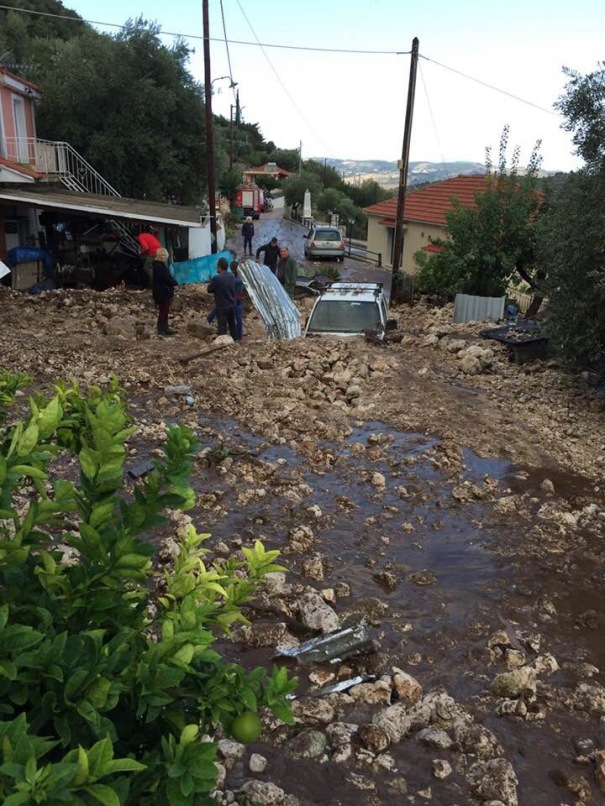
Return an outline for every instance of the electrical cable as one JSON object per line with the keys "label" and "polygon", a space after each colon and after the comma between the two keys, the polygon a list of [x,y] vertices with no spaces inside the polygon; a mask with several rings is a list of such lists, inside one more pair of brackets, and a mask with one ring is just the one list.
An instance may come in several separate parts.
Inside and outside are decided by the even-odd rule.
{"label": "electrical cable", "polygon": [[236,84],[233,80],[233,76],[231,62],[229,47],[229,43],[227,37],[225,15],[224,11],[223,0],[220,0],[220,5],[223,29],[224,38],[226,49],[227,60],[228,66],[228,71],[230,79],[230,83],[232,92],[233,92],[234,100],[237,104],[237,96],[235,88]]}
{"label": "electrical cable", "polygon": [[[267,43],[253,42],[238,40],[228,40],[230,44],[259,47],[303,51],[310,51],[332,53],[341,53],[379,55],[409,55],[411,51],[358,50],[352,49],[325,48]],[[125,29],[125,25],[63,15],[4,5],[0,4],[0,10],[15,11],[40,16],[87,24],[119,29]],[[159,35],[175,37],[180,39],[205,40],[203,35],[186,34],[162,30]],[[223,38],[209,37],[209,41],[223,43]]]}
{"label": "electrical cable", "polygon": [[333,149],[326,145],[322,138],[315,130],[296,103],[294,99],[288,90],[264,49],[264,46],[259,42],[255,31],[240,3],[239,0],[235,0],[243,16],[253,35],[257,41],[269,66],[290,102],[299,115],[302,120],[317,140],[329,154],[334,154]]}
{"label": "electrical cable", "polygon": [[551,115],[558,116],[558,113],[540,106],[530,101],[524,99],[507,91],[494,86],[474,77],[464,73],[454,68],[450,67],[420,53],[419,57],[474,82],[494,91],[507,96],[513,99],[547,113]]}
{"label": "electrical cable", "polygon": [[421,65],[419,64],[419,70],[424,91],[434,134],[441,157],[441,161],[446,177],[450,178],[450,173],[447,168],[440,139],[438,133],[432,109],[423,71]]}

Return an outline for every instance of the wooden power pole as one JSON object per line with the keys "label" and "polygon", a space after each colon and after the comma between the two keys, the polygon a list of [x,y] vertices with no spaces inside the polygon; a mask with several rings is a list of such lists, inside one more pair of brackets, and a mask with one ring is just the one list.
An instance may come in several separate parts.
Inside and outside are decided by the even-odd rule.
{"label": "wooden power pole", "polygon": [[395,230],[394,239],[392,270],[394,275],[398,274],[401,269],[404,241],[404,219],[408,169],[416,81],[419,44],[419,39],[415,37],[412,43],[410,71],[402,151],[402,156],[399,167],[400,172]]}
{"label": "wooden power pole", "polygon": [[210,57],[210,41],[208,0],[203,0],[203,34],[204,68],[205,108],[206,160],[208,188],[208,198],[211,238],[211,253],[215,254],[217,250],[217,236],[216,198],[215,183],[214,154],[213,120],[212,111],[212,91]]}

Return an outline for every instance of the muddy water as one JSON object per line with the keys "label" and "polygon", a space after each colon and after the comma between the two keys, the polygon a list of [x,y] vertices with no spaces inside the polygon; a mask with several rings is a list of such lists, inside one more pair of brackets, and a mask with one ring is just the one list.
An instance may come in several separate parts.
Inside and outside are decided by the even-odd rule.
{"label": "muddy water", "polygon": [[[489,667],[485,649],[488,636],[506,623],[543,635],[543,651],[551,651],[561,663],[583,661],[605,666],[602,601],[603,555],[593,536],[578,534],[578,554],[563,561],[559,554],[523,553],[540,504],[539,474],[521,476],[506,462],[482,459],[465,449],[461,466],[443,467],[438,442],[420,434],[402,434],[377,421],[356,427],[342,445],[316,441],[316,454],[303,456],[296,445],[270,445],[243,430],[241,425],[225,419],[199,423],[207,431],[208,445],[228,445],[234,457],[230,476],[220,473],[220,465],[196,472],[195,485],[200,492],[223,492],[220,516],[212,510],[198,513],[199,527],[212,532],[213,541],[261,537],[267,546],[283,549],[290,581],[325,589],[344,581],[351,587],[351,597],[339,599],[335,607],[340,616],[361,612],[369,621],[378,652],[350,663],[352,674],[388,672],[394,664],[415,675],[426,691],[441,685],[496,734],[519,777],[520,803],[539,806],[572,801],[555,782],[561,769],[574,774],[572,738],[596,737],[594,723],[579,724],[566,710],[554,709],[541,723],[516,722],[497,718],[482,697],[499,668]],[[365,797],[346,776],[354,769],[342,764],[293,761],[265,742],[250,747],[270,759],[266,777],[310,804],[356,804]],[[432,803],[453,804],[458,772],[442,783],[431,777],[431,759],[448,757],[445,751],[423,750],[413,741],[390,748],[400,774],[406,778],[410,794],[431,785]],[[288,553],[288,530],[306,522],[318,538],[316,549],[325,557],[326,575],[321,582],[307,580],[301,570],[305,555]],[[263,498],[239,507],[234,498],[250,485],[238,471],[238,462],[249,462],[251,454],[256,462],[278,463]],[[490,499],[513,492],[533,495],[530,518],[496,515]],[[248,666],[274,662],[271,649],[224,646],[224,653]],[[380,775],[369,773],[377,788],[363,802],[391,803],[408,801],[384,786]],[[580,480],[556,478],[557,484],[580,501],[589,491]],[[346,721],[370,722],[372,709],[362,705],[345,714]],[[471,486],[492,494],[461,500],[454,492]],[[556,615],[545,619],[537,604],[545,597],[555,603]],[[229,784],[235,788],[247,775],[241,762],[230,773]],[[309,495],[300,503],[284,494],[305,484]],[[578,680],[564,668],[557,676],[558,683],[571,686]],[[307,689],[306,671],[287,663],[301,678],[301,692]],[[315,521],[307,509],[318,505],[323,515]],[[376,472],[384,476],[385,488],[372,484]],[[385,587],[384,571],[391,575]]]}

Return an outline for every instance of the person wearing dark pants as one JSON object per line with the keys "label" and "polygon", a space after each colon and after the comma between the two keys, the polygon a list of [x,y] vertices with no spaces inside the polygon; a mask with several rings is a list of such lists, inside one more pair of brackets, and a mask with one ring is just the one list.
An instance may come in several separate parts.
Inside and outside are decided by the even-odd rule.
{"label": "person wearing dark pants", "polygon": [[208,292],[214,294],[218,331],[218,335],[224,335],[228,331],[234,341],[238,340],[236,325],[236,300],[235,279],[234,275],[228,272],[228,264],[226,258],[219,258],[217,262],[217,273],[210,281],[207,288]]}
{"label": "person wearing dark pants", "polygon": [[254,225],[251,217],[247,216],[242,226],[241,233],[243,237],[243,252],[245,257],[247,250],[250,257],[252,254],[252,241],[255,231]]}
{"label": "person wearing dark pants", "polygon": [[235,313],[236,319],[236,324],[237,340],[241,340],[243,335],[243,309],[244,285],[242,280],[238,273],[238,262],[234,260],[231,263],[230,267],[235,279],[236,305],[236,309]]}
{"label": "person wearing dark pants", "polygon": [[159,336],[170,336],[174,335],[174,331],[170,330],[168,322],[170,308],[174,293],[174,289],[177,284],[169,269],[167,264],[169,255],[167,250],[161,247],[156,253],[152,266],[152,296],[158,310],[157,332]]}

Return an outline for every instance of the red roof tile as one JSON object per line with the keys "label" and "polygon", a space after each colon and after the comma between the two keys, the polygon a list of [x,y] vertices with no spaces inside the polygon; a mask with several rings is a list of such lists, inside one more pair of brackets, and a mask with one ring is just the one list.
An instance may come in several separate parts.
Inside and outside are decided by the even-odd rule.
{"label": "red roof tile", "polygon": [[265,174],[265,173],[282,175],[285,176],[293,176],[294,172],[289,171],[278,166],[267,168],[271,163],[266,163],[262,165],[255,168],[250,168],[243,171],[243,173],[248,174]]}
{"label": "red roof tile", "polygon": [[[453,199],[457,199],[463,207],[471,207],[475,205],[475,194],[485,190],[487,177],[483,175],[460,175],[457,177],[433,183],[421,188],[411,191],[406,194],[404,209],[404,221],[413,221],[441,225],[446,225],[445,213],[453,209]],[[389,226],[394,226],[397,212],[397,196],[363,209],[369,215],[382,217],[379,223]]]}

